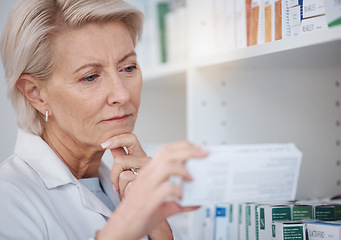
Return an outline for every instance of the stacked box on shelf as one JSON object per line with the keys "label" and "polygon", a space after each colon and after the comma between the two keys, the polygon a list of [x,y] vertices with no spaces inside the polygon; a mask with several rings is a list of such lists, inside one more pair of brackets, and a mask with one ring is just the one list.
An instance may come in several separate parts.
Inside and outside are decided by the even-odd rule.
{"label": "stacked box on shelf", "polygon": [[238,49],[247,47],[248,45],[248,41],[249,31],[250,29],[249,24],[251,0],[236,0],[235,3],[235,33],[236,45]]}
{"label": "stacked box on shelf", "polygon": [[304,34],[320,30],[327,29],[328,27],[325,12],[324,0],[304,0],[303,3],[303,19],[301,25],[301,33]]}
{"label": "stacked box on shelf", "polygon": [[324,0],[303,0],[303,18],[305,19],[313,17],[320,16],[325,14]]}
{"label": "stacked box on shelf", "polygon": [[306,227],[305,223],[299,222],[293,222],[289,221],[291,222],[273,222],[272,227],[272,239],[275,240],[306,240]]}
{"label": "stacked box on shelf", "polygon": [[303,0],[292,0],[290,1],[289,10],[289,23],[291,30],[291,36],[297,36],[301,34],[301,22],[303,18]]}
{"label": "stacked box on shelf", "polygon": [[258,45],[267,42],[288,38],[290,35],[289,10],[289,0],[252,0],[251,5],[250,16],[248,40],[248,45]]}
{"label": "stacked box on shelf", "polygon": [[314,209],[312,205],[306,205],[294,204],[292,208],[292,220],[295,221],[300,221],[305,220],[303,221],[310,220],[314,219]]}
{"label": "stacked box on shelf", "polygon": [[162,1],[163,2],[158,2],[157,5],[158,28],[160,48],[160,62],[163,63],[167,62],[168,60],[167,47],[167,38],[166,34],[167,30],[166,21],[166,16],[170,11],[170,3],[165,1],[166,2]]}
{"label": "stacked box on shelf", "polygon": [[314,218],[315,220],[326,221],[336,221],[341,220],[341,205],[339,204],[324,204],[316,206],[315,205],[315,209]]}
{"label": "stacked box on shelf", "polygon": [[225,52],[230,50],[234,50],[236,48],[235,37],[234,38],[235,32],[235,17],[234,19],[235,10],[234,6],[235,2],[230,0],[213,0],[214,21],[213,28],[214,26],[215,44],[216,48],[215,49],[216,52]]}
{"label": "stacked box on shelf", "polygon": [[291,207],[290,205],[275,205],[268,204],[266,205],[261,205],[258,207],[259,225],[259,239],[271,239],[272,237],[272,223],[276,221],[290,221],[292,220]]}
{"label": "stacked box on shelf", "polygon": [[262,0],[252,0],[251,4],[250,25],[250,30],[249,39],[248,41],[250,46],[259,44],[264,43],[264,23],[265,25],[264,18],[264,1]]}
{"label": "stacked box on shelf", "polygon": [[307,235],[309,240],[322,240],[320,239],[329,240],[341,240],[341,223],[339,222],[308,222],[306,225],[307,231]]}
{"label": "stacked box on shelf", "polygon": [[250,203],[247,205],[246,218],[247,230],[246,239],[251,240],[255,240],[259,239],[258,230],[258,224],[259,222],[258,217],[258,213],[257,208],[258,210],[258,204],[254,203]]}
{"label": "stacked box on shelf", "polygon": [[289,0],[278,0],[280,1],[275,1],[275,40],[285,39],[286,38],[290,37],[291,33],[290,34],[289,15]]}
{"label": "stacked box on shelf", "polygon": [[203,233],[204,239],[211,239],[213,238],[214,226],[214,210],[215,206],[213,205],[208,205],[204,207],[204,215],[203,226]]}
{"label": "stacked box on shelf", "polygon": [[247,204],[246,203],[243,203],[239,204],[239,227],[238,225],[239,240],[245,240],[246,238],[246,208]]}
{"label": "stacked box on shelf", "polygon": [[186,8],[184,5],[172,6],[172,11],[169,11],[166,15],[166,42],[167,62],[173,62],[180,61],[186,59],[187,24],[186,15]]}
{"label": "stacked box on shelf", "polygon": [[230,216],[229,218],[230,210],[230,204],[219,204],[215,206],[215,212],[214,225],[213,238],[209,238],[209,239],[218,240],[229,239],[229,224]]}
{"label": "stacked box on shelf", "polygon": [[275,0],[265,0],[264,3],[264,42],[266,43],[271,42],[275,40]]}
{"label": "stacked box on shelf", "polygon": [[151,68],[162,63],[174,62],[179,61],[184,61],[186,58],[187,49],[186,45],[187,41],[187,26],[186,7],[185,0],[127,0],[127,2],[135,6],[144,13],[144,23],[142,39],[137,46],[137,51],[139,56],[144,56],[144,58],[139,59],[141,67],[146,68]]}
{"label": "stacked box on shelf", "polygon": [[331,221],[336,224],[341,218],[341,207],[340,202],[336,201],[325,200],[311,201],[284,202],[270,203],[233,203],[213,204],[205,207],[205,213],[203,219],[204,232],[203,239],[236,240],[236,239],[243,240],[278,239],[305,239],[301,233],[309,223],[318,221],[321,222]]}
{"label": "stacked box on shelf", "polygon": [[231,240],[235,239],[239,239],[239,204],[237,203],[232,203],[234,204],[230,204],[230,213],[229,230],[229,238],[227,239]]}

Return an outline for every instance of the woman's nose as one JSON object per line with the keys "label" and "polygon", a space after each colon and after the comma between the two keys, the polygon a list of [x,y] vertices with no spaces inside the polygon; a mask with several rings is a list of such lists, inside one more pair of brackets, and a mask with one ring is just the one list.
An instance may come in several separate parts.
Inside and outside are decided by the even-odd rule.
{"label": "woman's nose", "polygon": [[123,79],[120,78],[119,74],[114,75],[116,76],[111,76],[108,80],[108,104],[110,105],[114,104],[118,104],[122,105],[128,102],[129,102],[130,96],[130,94],[125,84]]}

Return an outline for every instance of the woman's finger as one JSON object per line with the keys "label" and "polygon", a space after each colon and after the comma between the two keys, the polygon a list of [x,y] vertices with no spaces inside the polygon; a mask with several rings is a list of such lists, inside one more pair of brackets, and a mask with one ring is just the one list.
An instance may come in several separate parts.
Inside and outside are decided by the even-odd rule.
{"label": "woman's finger", "polygon": [[114,161],[113,166],[111,170],[111,179],[112,183],[116,188],[118,192],[120,190],[119,181],[120,181],[119,177],[121,173],[128,170],[130,171],[132,168],[137,169],[143,168],[146,164],[151,161],[151,158],[146,156],[135,156],[123,155],[125,156],[120,156],[115,158]]}
{"label": "woman's finger", "polygon": [[124,171],[120,174],[119,179],[119,196],[121,200],[123,199],[126,192],[129,191],[128,188],[128,187],[136,178],[136,177],[132,171]]}
{"label": "woman's finger", "polygon": [[110,149],[112,155],[114,159],[120,156],[124,156],[127,155],[127,154],[124,148],[123,147],[119,147],[119,148]]}
{"label": "woman's finger", "polygon": [[120,135],[114,136],[109,139],[104,143],[103,142],[102,147],[105,149],[109,149],[126,148],[127,152],[127,154],[132,155],[146,155],[135,134],[131,133],[126,133]]}

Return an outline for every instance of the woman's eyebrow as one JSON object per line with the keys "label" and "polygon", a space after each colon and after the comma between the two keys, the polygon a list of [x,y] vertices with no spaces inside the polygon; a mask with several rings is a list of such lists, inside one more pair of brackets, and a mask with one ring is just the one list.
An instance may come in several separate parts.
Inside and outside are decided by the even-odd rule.
{"label": "woman's eyebrow", "polygon": [[102,65],[98,63],[90,63],[86,64],[82,66],[72,73],[74,74],[86,68],[92,67],[94,68],[98,68],[102,67]]}
{"label": "woman's eyebrow", "polygon": [[128,58],[132,56],[136,56],[136,52],[134,51],[133,51],[129,53],[124,56],[119,62],[120,63],[121,63],[127,59]]}
{"label": "woman's eyebrow", "polygon": [[[86,68],[92,67],[94,68],[98,68],[102,67],[102,65],[98,63],[90,63],[83,65],[72,73],[74,74]],[[122,57],[120,61],[118,62],[120,63],[124,61],[128,58],[134,56],[136,56],[136,52],[134,51],[131,52]]]}

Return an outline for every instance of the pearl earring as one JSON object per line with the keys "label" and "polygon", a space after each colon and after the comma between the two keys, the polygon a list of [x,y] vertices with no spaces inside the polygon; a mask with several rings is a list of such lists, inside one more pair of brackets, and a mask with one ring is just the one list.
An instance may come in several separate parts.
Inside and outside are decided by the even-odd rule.
{"label": "pearl earring", "polygon": [[46,122],[48,122],[48,110],[46,110],[45,119]]}

